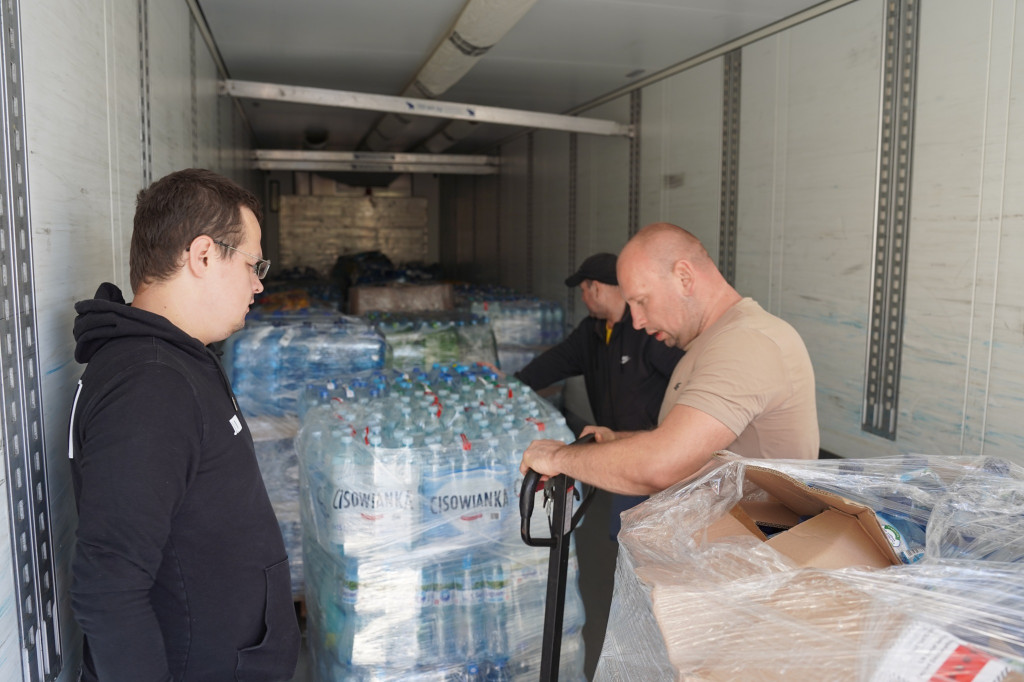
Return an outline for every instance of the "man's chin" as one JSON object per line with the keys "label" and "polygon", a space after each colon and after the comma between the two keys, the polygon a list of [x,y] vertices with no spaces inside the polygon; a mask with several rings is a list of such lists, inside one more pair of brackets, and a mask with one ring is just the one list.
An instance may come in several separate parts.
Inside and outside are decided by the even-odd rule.
{"label": "man's chin", "polygon": [[675,339],[664,331],[657,331],[655,335],[656,340],[665,344],[669,346],[674,346]]}

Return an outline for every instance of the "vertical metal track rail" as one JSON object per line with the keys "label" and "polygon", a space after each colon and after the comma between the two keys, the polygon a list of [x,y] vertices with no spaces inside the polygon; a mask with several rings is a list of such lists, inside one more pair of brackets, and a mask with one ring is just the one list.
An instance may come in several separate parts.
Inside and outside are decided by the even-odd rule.
{"label": "vertical metal track rail", "polygon": [[534,150],[535,136],[533,132],[527,135],[527,177],[526,200],[526,224],[525,229],[526,251],[526,275],[527,281],[526,292],[532,294],[534,290],[534,221],[534,182],[535,178],[534,167]]}
{"label": "vertical metal track rail", "polygon": [[[502,180],[503,174],[499,173],[496,177],[495,200],[495,217],[496,241],[495,245],[496,261],[496,271],[495,273],[496,283],[503,284],[502,275],[502,200]],[[502,148],[499,146],[496,151],[497,157],[502,158]]]}
{"label": "vertical metal track rail", "polygon": [[731,284],[735,285],[736,269],[738,190],[742,57],[742,50],[736,49],[724,55],[723,62],[723,108],[720,216],[719,257],[719,269],[726,280]]}
{"label": "vertical metal track rail", "polygon": [[[470,176],[470,180],[472,188],[471,192],[472,202],[471,210],[472,218],[470,257],[470,268],[473,268],[476,264],[480,262],[480,255],[477,250],[478,244],[477,231],[483,223],[480,218],[481,202],[478,195],[481,191],[479,180],[479,176]],[[471,272],[472,278],[477,279],[480,275],[476,272]]]}
{"label": "vertical metal track rail", "polygon": [[[569,185],[568,208],[568,237],[567,252],[568,256],[567,273],[573,273],[576,269],[578,194],[578,133],[571,133],[569,137]],[[567,288],[566,322],[570,324],[575,321],[575,306],[576,294],[574,288]]]}
{"label": "vertical metal track rail", "polygon": [[199,167],[199,134],[198,111],[198,93],[197,82],[198,78],[197,57],[197,28],[194,20],[190,16],[189,27],[190,73],[191,134],[192,150],[192,167]]}
{"label": "vertical metal track rail", "polygon": [[21,67],[19,7],[17,0],[4,1],[0,18],[2,77],[2,142],[3,160],[0,170],[0,257],[0,296],[3,308],[0,320],[0,399],[2,403],[2,443],[10,505],[10,533],[20,634],[23,680],[55,680],[62,666],[55,591],[41,401],[28,196],[27,162]]}
{"label": "vertical metal track rail", "polygon": [[862,430],[890,439],[896,438],[909,230],[915,107],[918,34],[920,0],[886,0],[879,144],[878,181],[876,201],[873,272],[865,390],[862,421]]}
{"label": "vertical metal track rail", "polygon": [[629,140],[629,172],[628,205],[628,235],[631,237],[637,233],[640,228],[639,221],[639,206],[641,163],[640,131],[642,108],[642,99],[641,90],[637,89],[630,92],[630,122],[633,132]]}
{"label": "vertical metal track rail", "polygon": [[153,180],[152,161],[152,140],[150,106],[149,48],[148,41],[148,0],[138,0],[139,57],[140,61],[140,97],[142,170],[143,188],[148,187]]}

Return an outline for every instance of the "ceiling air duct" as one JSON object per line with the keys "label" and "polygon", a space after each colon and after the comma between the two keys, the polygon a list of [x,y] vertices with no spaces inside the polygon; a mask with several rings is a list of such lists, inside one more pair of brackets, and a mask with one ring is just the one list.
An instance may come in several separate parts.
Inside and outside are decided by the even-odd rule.
{"label": "ceiling air duct", "polygon": [[[462,78],[484,54],[512,29],[537,0],[468,0],[455,24],[447,36],[431,55],[401,96],[436,99]],[[374,151],[404,151],[390,148],[396,138],[412,120],[400,114],[386,114],[365,137],[363,146]]]}

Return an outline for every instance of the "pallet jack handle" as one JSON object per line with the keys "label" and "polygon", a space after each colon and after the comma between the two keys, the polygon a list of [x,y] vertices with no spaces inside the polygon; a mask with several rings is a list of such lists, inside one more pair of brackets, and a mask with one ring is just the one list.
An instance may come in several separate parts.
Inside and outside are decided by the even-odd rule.
{"label": "pallet jack handle", "polygon": [[[534,538],[530,532],[531,519],[534,511],[535,492],[541,488],[541,475],[531,469],[524,476],[520,497],[521,533],[524,542],[531,546],[546,546],[551,548],[549,560],[547,590],[545,605],[544,635],[540,673],[540,682],[557,682],[568,570],[568,558],[570,546],[570,534],[582,518],[593,497],[594,490],[591,486],[574,515],[571,511],[573,499],[577,496],[574,479],[563,474],[551,477],[543,485],[545,500],[552,503],[549,516],[550,537]],[[594,441],[592,433],[575,440],[573,445]]]}

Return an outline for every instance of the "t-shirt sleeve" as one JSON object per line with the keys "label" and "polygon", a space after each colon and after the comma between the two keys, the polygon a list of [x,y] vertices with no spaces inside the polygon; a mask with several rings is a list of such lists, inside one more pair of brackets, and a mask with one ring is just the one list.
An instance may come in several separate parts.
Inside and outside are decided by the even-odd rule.
{"label": "t-shirt sleeve", "polygon": [[676,404],[690,406],[714,417],[739,436],[751,421],[779,399],[788,389],[781,352],[775,342],[757,331],[749,329],[737,329],[724,334],[702,352],[696,362],[687,382],[676,399]]}
{"label": "t-shirt sleeve", "polygon": [[81,477],[76,553],[73,561],[72,608],[88,640],[91,657],[101,679],[170,680],[160,627],[150,604],[149,591],[155,580],[170,533],[173,515],[180,505],[197,462],[202,436],[202,418],[193,391],[183,376],[167,366],[152,364],[134,368],[113,381],[85,407],[78,426],[83,443],[76,456]]}

